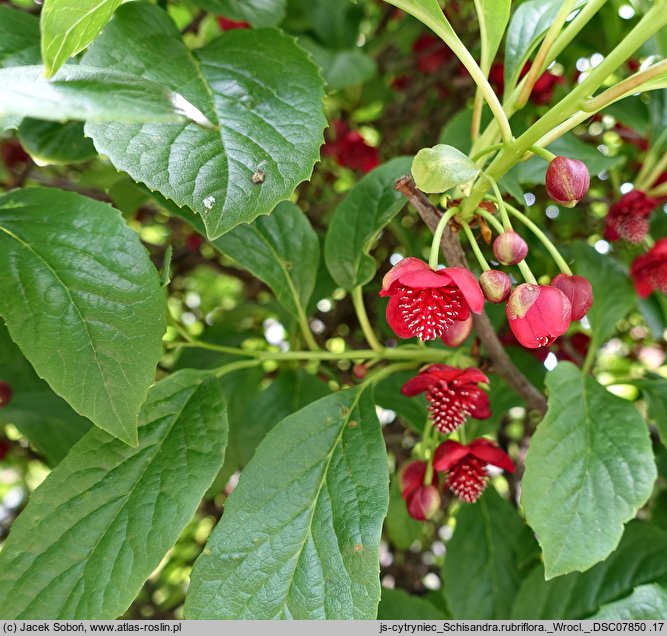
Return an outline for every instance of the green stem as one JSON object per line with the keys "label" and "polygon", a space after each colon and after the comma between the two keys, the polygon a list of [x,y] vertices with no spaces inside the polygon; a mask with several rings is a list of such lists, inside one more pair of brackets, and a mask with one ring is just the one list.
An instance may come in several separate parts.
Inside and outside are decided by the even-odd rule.
{"label": "green stem", "polygon": [[[481,207],[476,210],[476,214],[483,217],[485,219],[494,227],[498,234],[501,234],[505,231],[502,225],[491,213]],[[487,198],[493,198],[492,196]]]}
{"label": "green stem", "polygon": [[262,364],[262,360],[243,360],[230,363],[217,368],[214,372],[218,378],[238,370],[246,368],[254,367]]}
{"label": "green stem", "polygon": [[651,189],[646,194],[651,197],[662,197],[667,196],[667,183],[664,183],[659,186],[655,188]]}
{"label": "green stem", "polygon": [[494,144],[487,147],[481,150],[471,157],[471,160],[474,162],[478,161],[482,157],[490,153],[500,150],[505,146],[500,143],[498,144]]}
{"label": "green stem", "polygon": [[453,207],[443,214],[439,221],[433,236],[429,259],[429,265],[433,270],[437,269],[439,258],[441,241],[447,224],[456,214],[459,211],[457,207]]}
{"label": "green stem", "polygon": [[459,440],[459,444],[460,442],[463,446],[467,444],[467,437],[465,431],[465,425],[463,425],[458,428],[457,433]]}
{"label": "green stem", "polygon": [[378,340],[368,318],[363,298],[362,286],[356,286],[352,292],[352,298],[355,311],[364,336],[366,340],[371,347],[373,351],[380,352],[384,349]]}
{"label": "green stem", "polygon": [[465,232],[474,253],[483,271],[487,271],[491,269],[489,265],[483,255],[468,223],[464,222],[463,225],[464,232]]}
{"label": "green stem", "polygon": [[585,360],[582,367],[582,374],[585,375],[589,374],[594,364],[598,346],[597,338],[594,332],[591,339]]}
{"label": "green stem", "polygon": [[362,390],[369,385],[375,385],[395,373],[404,370],[413,369],[418,366],[418,362],[392,364],[380,369],[368,377],[359,385]]}
{"label": "green stem", "polygon": [[538,284],[536,279],[525,260],[523,260],[516,264],[519,268],[525,281],[532,284],[536,285]]}
{"label": "green stem", "polygon": [[312,351],[316,351],[320,349],[310,329],[307,318],[305,314],[301,308],[298,314],[298,321],[301,333],[305,343],[308,348]]}
{"label": "green stem", "polygon": [[506,208],[505,203],[498,186],[494,178],[487,176],[487,179],[490,183],[492,188],[495,195],[496,202],[498,206],[503,226],[505,231],[512,231],[512,228]]}
{"label": "green stem", "polygon": [[549,163],[557,156],[543,148],[536,145],[534,145],[529,148],[529,151],[543,159]]}
{"label": "green stem", "polygon": [[541,229],[530,219],[527,216],[511,205],[507,204],[507,208],[512,215],[523,223],[542,243],[555,261],[561,272],[572,276],[572,271],[558,250]]}
{"label": "green stem", "polygon": [[662,157],[658,160],[641,182],[636,184],[636,188],[643,191],[650,188],[665,170],[667,170],[667,153],[664,153]]}

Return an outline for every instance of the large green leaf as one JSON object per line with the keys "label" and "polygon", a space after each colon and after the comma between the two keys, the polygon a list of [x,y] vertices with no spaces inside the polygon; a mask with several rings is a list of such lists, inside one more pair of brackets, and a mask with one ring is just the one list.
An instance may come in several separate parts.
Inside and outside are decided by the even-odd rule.
{"label": "large green leaf", "polygon": [[442,610],[435,606],[427,600],[417,596],[411,595],[400,589],[391,589],[383,588],[381,600],[379,606],[377,619],[386,621],[391,620],[440,620],[448,618]]}
{"label": "large green leaf", "polygon": [[318,65],[329,88],[335,90],[339,90],[364,83],[376,74],[376,64],[371,57],[358,48],[353,48],[345,50],[339,50],[327,48],[308,38],[299,38],[299,44],[311,54],[313,59]]}
{"label": "large green leaf", "polygon": [[85,49],[94,39],[111,17],[123,0],[45,0],[41,13],[41,49],[47,77],[51,77],[70,57]]}
{"label": "large green leaf", "polygon": [[12,385],[13,395],[11,401],[0,410],[0,424],[13,423],[19,430],[44,457],[50,465],[55,465],[65,456],[70,449],[90,428],[90,422],[73,411],[69,405],[52,391],[45,382],[38,377],[31,366],[11,339],[4,325],[0,324],[0,380],[8,382]]}
{"label": "large green leaf", "polygon": [[287,0],[194,0],[194,3],[212,12],[217,13],[234,20],[247,22],[256,27],[265,27],[276,26],[281,23],[285,15]]}
{"label": "large green leaf", "polygon": [[195,564],[184,614],[190,619],[262,619],[281,618],[304,619],[375,619],[380,594],[378,558],[382,523],[388,506],[387,458],[371,392],[358,389],[349,389],[321,399],[285,419],[269,433],[242,474],[239,483],[228,500],[222,520],[213,532],[204,552]]}
{"label": "large green leaf", "polygon": [[0,555],[0,615],[8,619],[113,619],[123,613],[194,514],[201,498],[222,464],[227,436],[227,423],[224,402],[217,380],[206,373],[184,370],[153,386],[142,411],[139,444],[134,449],[98,430],[91,430],[71,451],[34,493],[25,511],[19,516]]}
{"label": "large green leaf", "polygon": [[324,251],[326,264],[332,276],[338,285],[347,290],[369,282],[375,274],[377,267],[375,261],[368,253],[377,235],[392,219],[405,204],[405,198],[394,189],[395,180],[410,169],[410,158],[399,157],[375,169],[365,176],[350,191],[336,209],[326,236]]}
{"label": "large green leaf", "polygon": [[40,63],[40,45],[39,22],[35,16],[4,6],[0,6],[0,68],[36,64]]}
{"label": "large green leaf", "polygon": [[[519,74],[525,63],[538,45],[555,19],[563,4],[563,0],[529,0],[519,5],[512,17],[507,31],[505,45],[505,79],[506,89],[516,84]],[[578,0],[575,4],[575,8],[580,7],[587,0]]]}
{"label": "large green leaf", "polygon": [[422,538],[425,530],[423,522],[418,521],[412,518],[408,513],[405,500],[402,498],[398,475],[396,473],[392,478],[390,486],[390,497],[387,517],[385,521],[385,530],[388,538],[392,545],[400,550],[408,550],[414,543]]}
{"label": "large green leaf", "polygon": [[239,224],[250,222],[258,216],[270,213],[279,202],[288,199],[295,187],[310,175],[323,139],[324,118],[322,111],[323,86],[316,66],[292,39],[275,30],[235,30],[226,33],[194,54],[181,41],[179,32],[166,13],[151,4],[132,2],[120,7],[109,24],[84,56],[84,63],[102,69],[131,70],[145,78],[179,91],[217,125],[220,130],[208,130],[192,125],[147,124],[134,126],[119,124],[86,124],[86,134],[91,136],[98,151],[108,156],[114,165],[181,206],[186,205],[203,218],[209,238],[216,238]]}
{"label": "large green leaf", "polygon": [[91,122],[123,122],[129,124],[148,122],[195,122],[201,126],[212,126],[205,116],[181,95],[156,82],[118,70],[109,70],[83,66],[65,66],[50,80],[43,78],[43,66],[33,65],[0,69],[0,83],[3,87],[0,97],[0,117],[12,115],[27,116],[51,121],[84,120]]}
{"label": "large green leaf", "polygon": [[647,583],[658,582],[664,585],[667,581],[667,560],[663,557],[667,551],[667,532],[656,527],[643,523],[634,521],[629,523],[619,546],[606,560],[584,573],[574,573],[545,581],[543,565],[538,565],[522,582],[512,610],[512,619],[581,619],[591,616],[602,606],[630,594],[633,588]]}
{"label": "large green leaf", "polygon": [[19,136],[22,145],[35,161],[41,164],[68,164],[81,162],[95,157],[97,153],[90,139],[84,137],[83,124],[80,122],[72,121],[62,124],[35,119],[27,118],[21,124],[19,128]]}
{"label": "large green leaf", "polygon": [[547,377],[546,385],[549,391],[549,409],[531,441],[526,460],[522,488],[522,498],[528,522],[535,531],[542,549],[547,579],[574,571],[584,571],[605,558],[615,549],[623,533],[623,526],[649,498],[657,475],[649,435],[641,416],[632,404],[611,394],[591,377],[584,375],[572,363],[562,362]]}
{"label": "large green leaf", "polygon": [[0,198],[0,306],[11,336],[40,376],[79,413],[89,418],[99,427],[130,444],[136,443],[137,415],[153,380],[155,367],[162,354],[162,339],[165,329],[165,301],[156,272],[138,238],[125,224],[120,214],[109,206],[74,193],[44,188],[31,188],[12,192]]}
{"label": "large green leaf", "polygon": [[667,589],[661,585],[653,584],[648,584],[635,588],[629,596],[602,606],[599,611],[589,618],[593,620],[657,620],[664,619],[667,615]]}
{"label": "large green leaf", "polygon": [[593,289],[594,302],[587,315],[592,328],[595,342],[601,344],[615,333],[617,324],[635,305],[636,296],[633,286],[624,269],[618,261],[609,255],[603,255],[584,243],[577,243],[574,247],[575,260],[574,265],[575,273],[582,275],[590,281]]}
{"label": "large green leaf", "polygon": [[456,517],[456,527],[453,537],[448,543],[443,572],[443,590],[447,605],[454,619],[478,620],[485,619],[507,619],[521,580],[520,559],[520,550],[524,548],[523,543],[535,544],[516,511],[507,501],[501,498],[494,488],[490,488],[474,506],[464,506]]}
{"label": "large green leaf", "polygon": [[633,384],[641,390],[643,398],[647,405],[648,416],[655,424],[657,428],[661,439],[664,445],[667,446],[667,380],[656,374],[652,374],[652,376],[644,379],[634,381]]}
{"label": "large green leaf", "polygon": [[509,20],[511,0],[475,0],[475,5],[478,17],[481,37],[481,55],[480,66],[484,73],[487,74],[498,50],[501,43],[504,32]]}
{"label": "large green leaf", "polygon": [[259,217],[251,224],[240,225],[214,241],[214,246],[268,285],[272,289],[283,306],[295,316],[305,318],[305,309],[315,286],[320,250],[318,238],[304,213],[295,205],[289,202],[284,202],[279,204],[271,215]]}

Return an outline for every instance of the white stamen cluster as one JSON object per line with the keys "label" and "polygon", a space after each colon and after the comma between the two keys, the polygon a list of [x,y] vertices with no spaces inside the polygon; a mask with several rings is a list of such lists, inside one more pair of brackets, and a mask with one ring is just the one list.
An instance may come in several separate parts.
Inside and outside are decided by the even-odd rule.
{"label": "white stamen cluster", "polygon": [[406,325],[421,341],[433,340],[445,333],[450,326],[457,320],[462,308],[462,299],[458,289],[452,289],[444,288],[434,288],[418,289],[406,288],[402,289],[399,301],[399,306]]}

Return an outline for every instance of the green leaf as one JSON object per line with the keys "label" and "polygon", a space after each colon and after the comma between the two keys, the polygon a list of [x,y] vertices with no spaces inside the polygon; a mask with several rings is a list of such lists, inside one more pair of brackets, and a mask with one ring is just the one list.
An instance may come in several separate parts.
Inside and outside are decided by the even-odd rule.
{"label": "green leaf", "polygon": [[[543,38],[556,17],[563,4],[563,0],[529,0],[519,5],[511,19],[506,35],[505,48],[505,91],[517,84],[519,74],[524,65]],[[578,0],[575,4],[575,9],[585,4],[586,0]]]}
{"label": "green leaf", "polygon": [[643,584],[657,582],[663,585],[667,582],[667,560],[663,557],[667,551],[667,532],[656,527],[640,522],[634,521],[629,523],[618,548],[603,562],[584,573],[574,573],[545,581],[543,566],[538,564],[522,582],[512,610],[512,619],[581,619],[591,616],[602,606],[631,593],[634,588]]}
{"label": "green leaf", "polygon": [[316,66],[292,39],[275,30],[236,30],[228,32],[194,53],[185,46],[175,25],[163,11],[149,4],[133,2],[120,7],[109,24],[84,56],[84,63],[102,69],[130,69],[143,77],[180,91],[212,121],[219,126],[219,130],[205,130],[191,124],[175,125],[149,124],[132,126],[121,124],[86,124],[86,134],[92,138],[98,151],[108,156],[114,166],[181,206],[186,205],[203,218],[209,238],[214,239],[240,224],[250,222],[260,215],[269,214],[279,202],[288,199],[297,185],[309,177],[319,154],[325,122],[322,111],[323,87]]}
{"label": "green leaf", "polygon": [[412,173],[417,186],[426,193],[441,193],[457,186],[462,186],[470,182],[479,174],[480,170],[469,157],[453,147],[442,144],[439,144],[431,148],[425,148],[419,151],[415,157],[412,166]]}
{"label": "green leaf", "polygon": [[385,0],[389,3],[407,12],[431,28],[435,27],[447,34],[451,39],[458,39],[457,35],[445,16],[437,0]]}
{"label": "green leaf", "polygon": [[475,505],[464,505],[456,517],[456,528],[452,539],[448,542],[443,571],[443,593],[453,618],[471,620],[507,619],[521,580],[520,557],[521,544],[534,542],[515,509],[491,487]]}
{"label": "green leaf", "polygon": [[237,262],[270,287],[282,305],[296,317],[305,317],[305,309],[314,289],[319,261],[320,248],[318,238],[303,211],[290,202],[284,202],[279,204],[271,215],[257,218],[253,223],[240,225],[213,242],[216,248]]}
{"label": "green leaf", "polygon": [[410,159],[406,157],[399,157],[375,169],[361,179],[348,193],[335,210],[325,240],[324,252],[326,264],[333,278],[340,287],[349,291],[372,280],[377,270],[376,262],[369,254],[378,233],[389,223],[405,204],[405,198],[394,189],[395,180],[407,172],[410,166]]}
{"label": "green leaf", "polygon": [[95,38],[111,17],[123,0],[45,0],[41,13],[41,20],[40,24],[42,36],[41,44],[42,58],[44,60],[46,77],[50,77],[70,58],[86,48]]}
{"label": "green leaf", "polygon": [[156,365],[162,354],[162,339],[165,329],[165,302],[157,274],[136,234],[126,226],[120,214],[109,206],[74,193],[44,188],[30,188],[12,192],[0,198],[0,267],[4,273],[0,280],[0,313],[5,319],[11,336],[40,376],[78,412],[106,431],[130,444],[135,444],[137,415],[152,382]]}
{"label": "green leaf", "polygon": [[371,57],[359,49],[337,50],[326,48],[307,38],[299,38],[299,44],[311,54],[312,58],[319,67],[328,87],[333,90],[339,90],[364,83],[373,77],[377,71],[375,62]]}
{"label": "green leaf", "polygon": [[398,472],[392,478],[390,486],[390,497],[387,517],[385,521],[385,527],[386,533],[392,545],[400,550],[408,550],[415,542],[420,540],[424,533],[424,524],[414,519],[408,514],[406,504],[401,494]]}
{"label": "green leaf", "polygon": [[440,620],[448,618],[441,610],[427,600],[417,596],[411,595],[400,589],[393,589],[383,588],[377,616],[377,620]]}
{"label": "green leaf", "polygon": [[591,377],[582,375],[579,369],[570,363],[562,362],[547,376],[546,384],[549,391],[549,409],[531,441],[526,458],[522,489],[522,499],[528,522],[535,531],[542,549],[547,579],[577,570],[584,571],[605,558],[616,548],[623,532],[623,526],[649,498],[657,475],[649,435],[641,416],[632,404],[611,394]]}
{"label": "green leaf", "polygon": [[194,514],[201,498],[222,464],[227,436],[227,423],[224,403],[217,379],[205,373],[187,370],[178,372],[154,386],[142,411],[138,447],[132,448],[94,428],[79,442],[33,494],[27,508],[18,518],[0,555],[0,605],[2,616],[11,619],[114,619],[123,613]]}
{"label": "green leaf", "polygon": [[39,21],[36,16],[4,6],[0,6],[0,68],[36,64],[40,63],[40,44]]}
{"label": "green leaf", "polygon": [[296,4],[301,11],[304,19],[308,25],[308,31],[312,31],[316,38],[323,46],[337,50],[349,50],[357,47],[361,22],[364,18],[364,9],[352,2],[332,2],[328,0],[302,0],[296,3],[290,3],[290,15],[295,10],[292,4]]}
{"label": "green leaf", "polygon": [[31,366],[11,339],[4,325],[0,324],[0,380],[8,382],[12,385],[13,395],[11,401],[0,410],[0,424],[13,423],[46,460],[52,466],[60,462],[70,449],[90,428],[90,422],[73,411],[69,405],[52,391],[45,382],[38,377]]}
{"label": "green leaf", "polygon": [[408,424],[421,434],[428,416],[426,398],[422,395],[407,397],[401,393],[402,386],[416,374],[414,370],[396,372],[376,384],[374,392],[376,403],[383,407],[394,411]]}
{"label": "green leaf", "polygon": [[207,10],[237,21],[245,21],[256,27],[268,27],[280,25],[285,16],[287,0],[194,0],[195,4]]}
{"label": "green leaf", "polygon": [[380,595],[378,558],[382,523],[388,506],[387,458],[371,392],[357,388],[336,393],[315,402],[285,419],[270,432],[259,447],[227,502],[222,520],[214,530],[204,552],[195,563],[185,607],[185,615],[191,619],[268,619],[273,618],[312,619],[375,619]]}
{"label": "green leaf", "polygon": [[19,128],[19,136],[21,143],[24,148],[38,164],[43,165],[49,164],[62,165],[83,162],[98,155],[91,140],[84,137],[83,124],[79,122],[68,122],[63,124],[28,118],[23,120]]}
{"label": "green leaf", "polygon": [[667,614],[667,589],[657,584],[648,584],[635,588],[629,596],[601,607],[599,611],[588,619],[592,620],[657,620],[664,619]]}
{"label": "green leaf", "polygon": [[125,72],[81,66],[67,66],[61,69],[52,80],[43,78],[41,66],[21,66],[0,69],[0,82],[4,89],[0,96],[0,116],[19,115],[60,122],[71,120],[95,122],[122,122],[130,124],[148,122],[171,122],[192,121],[201,126],[212,126],[202,113],[179,94],[159,84]]}
{"label": "green leaf", "polygon": [[648,416],[655,424],[658,430],[661,441],[667,448],[667,380],[656,374],[651,374],[651,377],[633,381],[632,384],[640,389],[647,406]]}
{"label": "green leaf", "polygon": [[481,57],[480,66],[484,73],[488,74],[490,68],[501,43],[503,35],[509,21],[511,0],[475,0],[475,5],[478,16],[481,40]]}
{"label": "green leaf", "polygon": [[598,346],[604,342],[615,333],[618,321],[625,317],[635,304],[636,296],[633,286],[623,266],[614,258],[610,255],[603,255],[584,243],[575,243],[573,251],[576,259],[574,263],[575,273],[583,276],[589,280],[592,286],[594,302],[587,315],[593,331],[593,337]]}

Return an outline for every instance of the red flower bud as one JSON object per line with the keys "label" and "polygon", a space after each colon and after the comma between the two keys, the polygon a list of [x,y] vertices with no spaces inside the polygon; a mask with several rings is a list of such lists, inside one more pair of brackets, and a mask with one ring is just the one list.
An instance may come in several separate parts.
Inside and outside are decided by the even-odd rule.
{"label": "red flower bud", "polygon": [[547,346],[554,342],[556,338],[566,332],[571,320],[572,311],[570,301],[563,292],[555,287],[536,285],[528,283],[517,286],[508,299],[506,310],[510,328],[519,342],[526,348],[535,348]]}
{"label": "red flower bud", "polygon": [[0,381],[0,407],[6,406],[11,400],[13,392],[11,386],[5,382]]}
{"label": "red flower bud", "polygon": [[548,195],[556,202],[566,207],[574,207],[586,194],[590,185],[590,174],[585,164],[578,160],[558,156],[551,161],[546,172],[546,187]]}
{"label": "red flower bud", "polygon": [[436,486],[424,486],[422,485],[411,492],[406,499],[407,511],[412,518],[419,521],[424,521],[433,517],[440,508],[441,504],[441,496]]}
{"label": "red flower bud", "polygon": [[[427,468],[427,462],[415,460],[404,465],[399,474],[399,484],[401,491],[402,497],[407,500],[408,496],[416,489],[424,486],[424,482]],[[437,486],[438,476],[434,471],[430,486],[431,485]]]}
{"label": "red flower bud", "polygon": [[368,372],[368,368],[364,363],[360,363],[353,366],[353,373],[356,378],[361,379],[365,378]]}
{"label": "red flower bud", "polygon": [[441,337],[442,342],[447,346],[454,348],[460,346],[471,334],[473,326],[472,314],[466,320],[454,322],[449,328]]}
{"label": "red flower bud", "polygon": [[559,274],[552,281],[551,285],[562,291],[568,298],[570,302],[572,311],[571,320],[580,320],[586,315],[593,303],[593,294],[590,282],[582,276],[575,275]]}
{"label": "red flower bud", "polygon": [[496,304],[503,302],[508,298],[512,288],[511,280],[508,274],[499,270],[486,270],[480,276],[479,283],[485,298],[490,302]]}
{"label": "red flower bud", "polygon": [[526,242],[518,233],[511,231],[505,231],[496,238],[493,244],[493,251],[497,260],[504,265],[514,265],[524,259],[528,252],[528,247]]}
{"label": "red flower bud", "polygon": [[246,29],[250,28],[250,24],[246,22],[242,21],[237,21],[227,18],[223,16],[219,16],[217,20],[219,26],[222,31],[226,31],[238,29]]}

